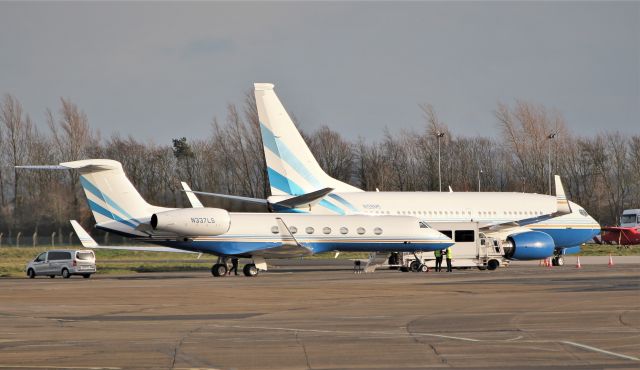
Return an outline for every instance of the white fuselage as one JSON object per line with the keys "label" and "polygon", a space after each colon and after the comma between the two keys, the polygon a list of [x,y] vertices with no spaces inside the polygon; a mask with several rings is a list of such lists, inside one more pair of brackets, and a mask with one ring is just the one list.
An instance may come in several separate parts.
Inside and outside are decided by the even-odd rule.
{"label": "white fuselage", "polygon": [[[525,193],[471,192],[345,192],[330,195],[321,202],[309,209],[300,210],[316,214],[358,214],[399,216],[406,215],[420,218],[428,222],[462,222],[469,221],[478,222],[480,226],[518,221],[554,213],[557,209],[557,198],[553,196]],[[570,202],[572,213],[528,225],[528,228],[547,232],[553,237],[559,247],[567,247],[579,245],[591,239],[600,229],[599,224],[578,205]],[[268,199],[273,203],[286,198],[281,196],[273,196]]]}

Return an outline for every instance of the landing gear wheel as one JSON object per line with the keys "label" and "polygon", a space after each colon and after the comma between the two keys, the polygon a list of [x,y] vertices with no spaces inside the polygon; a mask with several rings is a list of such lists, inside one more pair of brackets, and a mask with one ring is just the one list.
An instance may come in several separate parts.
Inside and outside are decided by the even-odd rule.
{"label": "landing gear wheel", "polygon": [[27,272],[27,276],[31,279],[35,278],[36,275],[34,270],[33,269],[29,269]]}
{"label": "landing gear wheel", "polygon": [[487,269],[492,271],[497,269],[498,268],[500,263],[499,262],[498,260],[489,260],[487,264]]}
{"label": "landing gear wheel", "polygon": [[420,261],[415,260],[413,261],[412,261],[409,267],[411,272],[418,272],[421,264]]}
{"label": "landing gear wheel", "polygon": [[245,276],[250,277],[254,277],[258,275],[259,271],[256,266],[255,264],[246,264],[243,269],[243,272]]}
{"label": "landing gear wheel", "polygon": [[429,269],[427,265],[423,264],[422,263],[419,267],[419,272],[421,272],[425,273],[429,271]]}
{"label": "landing gear wheel", "polygon": [[554,257],[555,263],[555,265],[558,266],[564,266],[564,258],[559,256],[555,258]]}
{"label": "landing gear wheel", "polygon": [[212,267],[211,271],[213,276],[215,277],[219,277],[226,276],[227,272],[227,266],[224,264],[214,264]]}
{"label": "landing gear wheel", "polygon": [[71,275],[68,269],[64,268],[66,269],[63,269],[61,273],[63,278],[67,279],[71,277]]}

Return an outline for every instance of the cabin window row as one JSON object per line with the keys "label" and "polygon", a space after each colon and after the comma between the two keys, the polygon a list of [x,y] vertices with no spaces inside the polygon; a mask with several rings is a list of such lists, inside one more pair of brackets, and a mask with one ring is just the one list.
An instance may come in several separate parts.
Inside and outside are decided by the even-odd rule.
{"label": "cabin window row", "polygon": [[[367,230],[363,227],[358,227],[356,230],[357,234],[362,235],[366,234]],[[376,226],[373,230],[374,235],[381,235],[383,232],[382,228]],[[332,228],[328,227],[322,227],[322,233],[328,235],[332,233]],[[305,228],[305,232],[310,235],[315,233],[315,228],[310,226]],[[346,227],[340,227],[339,230],[340,234],[345,235],[349,233],[349,229]],[[295,226],[290,226],[289,231],[293,234],[298,233],[298,228]],[[272,226],[271,231],[274,234],[278,234],[280,231],[278,226]]]}

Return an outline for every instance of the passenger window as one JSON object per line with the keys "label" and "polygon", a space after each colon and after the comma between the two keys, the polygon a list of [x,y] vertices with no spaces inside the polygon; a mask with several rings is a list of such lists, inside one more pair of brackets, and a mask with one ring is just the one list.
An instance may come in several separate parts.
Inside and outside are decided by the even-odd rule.
{"label": "passenger window", "polygon": [[363,235],[365,232],[366,231],[365,228],[361,227],[359,227],[358,229],[357,227],[357,232],[359,235]]}
{"label": "passenger window", "polygon": [[331,232],[331,228],[329,227],[324,227],[323,229],[323,233],[326,234],[330,234]]}
{"label": "passenger window", "polygon": [[452,238],[452,231],[450,230],[440,230],[440,232],[450,238]]}
{"label": "passenger window", "polygon": [[37,256],[37,259],[36,257],[35,262],[41,262],[45,261],[46,257],[46,253],[48,252],[44,252]]}
{"label": "passenger window", "polygon": [[377,235],[381,235],[383,231],[380,227],[376,227],[375,229],[374,227],[374,233]]}
{"label": "passenger window", "polygon": [[343,234],[347,234],[348,232],[348,228],[344,227],[341,227],[340,229],[340,233]]}
{"label": "passenger window", "polygon": [[307,227],[305,230],[307,234],[313,234],[314,232],[314,228],[312,227]]}
{"label": "passenger window", "polygon": [[293,226],[292,225],[289,229],[292,234],[296,234],[298,230],[297,231],[297,227]]}
{"label": "passenger window", "polygon": [[279,229],[278,226],[274,226],[271,228],[271,232],[274,234],[275,234],[279,233]]}
{"label": "passenger window", "polygon": [[475,240],[474,236],[475,234],[473,230],[457,230],[455,233],[455,242],[472,242]]}

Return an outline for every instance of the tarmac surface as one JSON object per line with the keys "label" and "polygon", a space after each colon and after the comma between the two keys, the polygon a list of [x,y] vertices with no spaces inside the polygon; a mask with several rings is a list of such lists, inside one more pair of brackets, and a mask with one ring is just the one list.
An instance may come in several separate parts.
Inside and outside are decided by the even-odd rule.
{"label": "tarmac surface", "polygon": [[89,279],[0,279],[0,368],[27,369],[151,368],[298,369],[372,368],[381,369],[442,368],[640,368],[640,265],[635,263],[599,264],[547,268],[531,264],[516,264],[496,271],[462,270],[449,273],[405,273],[380,269],[372,274],[354,274],[347,262],[284,263],[255,278],[237,277],[214,278],[208,273],[155,273],[121,276],[97,275]]}

